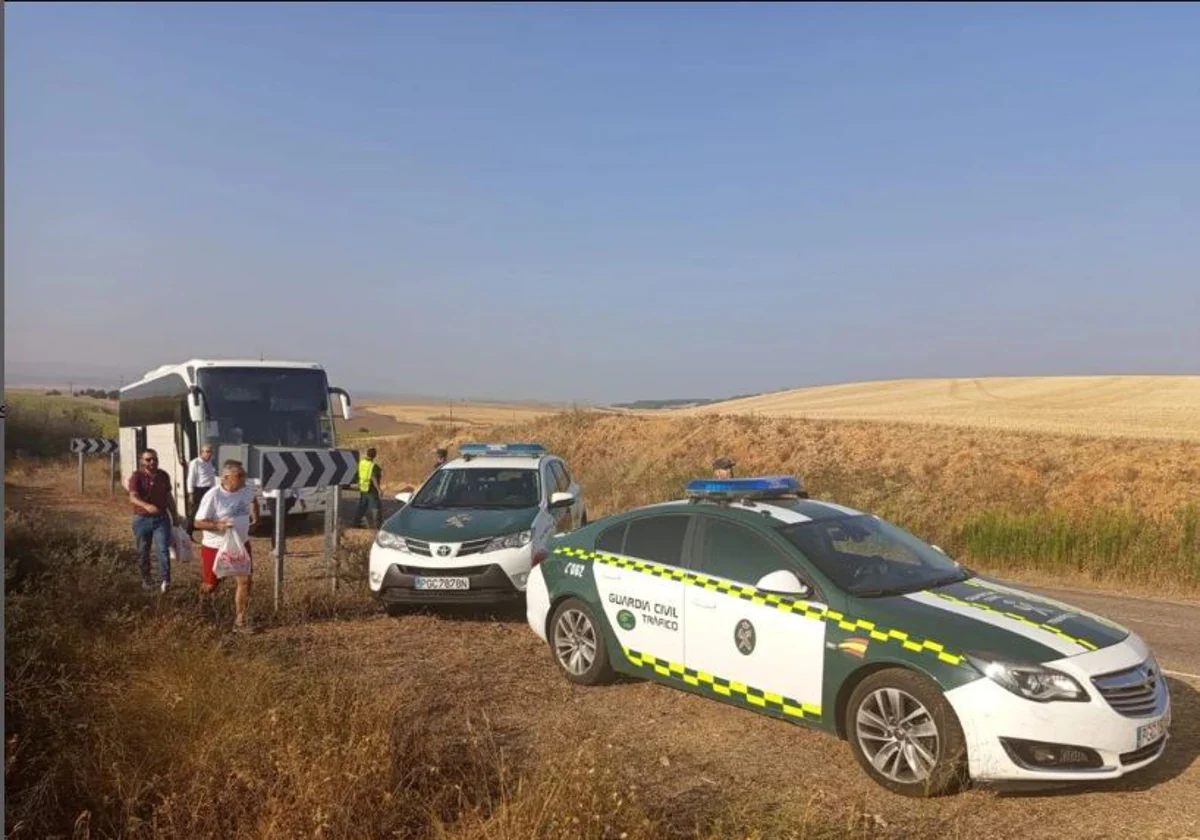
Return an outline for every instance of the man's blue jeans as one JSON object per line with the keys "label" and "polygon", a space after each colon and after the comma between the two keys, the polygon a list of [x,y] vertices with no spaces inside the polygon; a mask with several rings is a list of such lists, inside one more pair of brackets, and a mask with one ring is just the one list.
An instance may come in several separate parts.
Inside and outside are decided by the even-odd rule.
{"label": "man's blue jeans", "polygon": [[136,538],[140,564],[140,571],[143,582],[150,583],[150,551],[152,543],[158,555],[160,578],[162,582],[170,583],[170,561],[169,548],[171,540],[171,521],[169,516],[165,515],[152,516],[139,514],[133,517],[133,532]]}

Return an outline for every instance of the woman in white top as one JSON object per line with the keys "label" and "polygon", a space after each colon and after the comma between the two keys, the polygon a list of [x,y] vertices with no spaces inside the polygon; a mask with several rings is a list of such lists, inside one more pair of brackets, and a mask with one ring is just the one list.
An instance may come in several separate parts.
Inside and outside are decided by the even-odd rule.
{"label": "woman in white top", "polygon": [[[214,566],[223,535],[228,529],[234,529],[246,543],[247,553],[250,549],[249,536],[250,528],[257,523],[259,514],[256,494],[253,488],[246,486],[246,473],[241,461],[229,460],[222,465],[221,483],[204,496],[196,513],[194,525],[196,529],[203,531],[201,554],[201,598],[208,597],[216,588],[221,580],[215,576]],[[234,631],[245,631],[250,575],[234,577],[236,584],[235,603],[236,613]]]}
{"label": "woman in white top", "polygon": [[209,444],[204,444],[200,450],[199,457],[192,459],[189,465],[186,482],[187,496],[190,510],[192,514],[187,529],[190,537],[194,532],[194,524],[192,520],[196,515],[200,502],[206,493],[216,485],[216,470],[212,462],[213,454],[213,447]]}

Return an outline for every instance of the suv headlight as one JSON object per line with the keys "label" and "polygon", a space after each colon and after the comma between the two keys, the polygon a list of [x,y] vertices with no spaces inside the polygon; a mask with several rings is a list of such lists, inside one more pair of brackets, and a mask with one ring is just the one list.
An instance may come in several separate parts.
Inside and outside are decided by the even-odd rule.
{"label": "suv headlight", "polygon": [[504,549],[520,548],[530,543],[531,539],[531,530],[527,530],[494,538],[482,550],[487,552]]}
{"label": "suv headlight", "polygon": [[1063,672],[1037,664],[1008,661],[981,654],[967,654],[968,661],[982,674],[1011,692],[1025,699],[1037,702],[1066,701],[1088,702],[1090,697],[1076,680]]}
{"label": "suv headlight", "polygon": [[384,531],[379,531],[376,538],[376,543],[380,548],[395,549],[404,552],[408,552],[408,548],[405,539],[398,535]]}

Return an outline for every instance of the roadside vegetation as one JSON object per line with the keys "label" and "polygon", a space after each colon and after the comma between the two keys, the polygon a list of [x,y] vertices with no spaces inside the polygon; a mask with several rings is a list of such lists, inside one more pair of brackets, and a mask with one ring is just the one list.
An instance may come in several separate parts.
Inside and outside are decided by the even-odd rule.
{"label": "roadside vegetation", "polygon": [[713,457],[735,457],[738,475],[790,473],[802,476],[812,496],[871,511],[892,520],[984,572],[1043,575],[1065,584],[1096,582],[1114,586],[1153,586],[1158,592],[1200,595],[1200,445],[1191,442],[1071,436],[845,421],[820,421],[742,416],[653,418],[574,412],[483,432],[441,426],[406,438],[376,442],[391,490],[427,475],[435,448],[474,439],[537,440],[566,458],[585,490],[592,519],[634,506],[680,497],[686,480],[709,474]]}
{"label": "roadside vegetation", "polygon": [[85,396],[68,396],[60,393],[16,390],[4,393],[7,410],[5,421],[5,449],[7,453],[44,457],[58,457],[67,454],[72,437],[116,437],[118,426],[116,403],[108,400],[105,392],[93,392]]}
{"label": "roadside vegetation", "polygon": [[[535,761],[492,729],[481,697],[451,697],[400,672],[383,692],[337,649],[302,650],[268,633],[252,638],[223,636],[201,615],[190,592],[147,598],[137,584],[127,543],[67,529],[52,513],[6,512],[5,586],[6,825],[8,838],[76,837],[201,837],[440,838],[444,840],[620,840],[741,837],[849,838],[870,836],[871,822],[858,814],[782,824],[766,810],[725,804],[716,792],[702,811],[669,810],[643,796],[622,771],[581,748],[564,747],[549,761]],[[363,582],[349,582],[340,597],[296,593],[284,622],[337,621],[361,616],[367,603]]]}

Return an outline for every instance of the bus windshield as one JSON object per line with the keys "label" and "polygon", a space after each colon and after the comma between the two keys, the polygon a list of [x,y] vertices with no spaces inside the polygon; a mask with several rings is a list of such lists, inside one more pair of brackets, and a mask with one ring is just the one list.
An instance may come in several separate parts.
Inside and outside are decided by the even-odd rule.
{"label": "bus windshield", "polygon": [[197,373],[197,381],[207,401],[208,415],[204,423],[204,439],[213,444],[247,444],[261,446],[301,447],[327,447],[333,445],[325,374],[322,370],[304,369],[235,368],[202,368]]}

